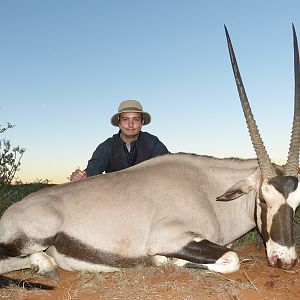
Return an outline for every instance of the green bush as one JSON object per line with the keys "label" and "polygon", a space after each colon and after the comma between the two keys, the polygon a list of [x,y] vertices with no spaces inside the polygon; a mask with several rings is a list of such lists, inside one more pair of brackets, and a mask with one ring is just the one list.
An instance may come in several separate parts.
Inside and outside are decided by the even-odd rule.
{"label": "green bush", "polygon": [[21,200],[22,199],[26,196],[31,193],[39,190],[46,187],[53,186],[54,184],[43,183],[37,182],[39,183],[21,184],[12,185],[8,184],[1,184],[0,187],[0,216],[3,216],[2,215],[7,208],[14,203]]}
{"label": "green bush", "polygon": [[[20,147],[21,146],[13,147],[12,148],[10,141],[6,139],[0,139],[0,184],[10,184],[14,178],[17,171],[18,171],[21,164],[21,159],[25,151],[25,149]],[[14,125],[7,123],[7,127],[2,127],[4,126],[0,125],[0,135],[9,129],[10,129],[14,127]]]}

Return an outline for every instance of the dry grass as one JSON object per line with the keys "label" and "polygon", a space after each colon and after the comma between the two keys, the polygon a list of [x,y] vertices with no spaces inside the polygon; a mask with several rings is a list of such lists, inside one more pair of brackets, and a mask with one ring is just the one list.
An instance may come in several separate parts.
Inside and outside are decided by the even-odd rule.
{"label": "dry grass", "polygon": [[[44,285],[42,285],[33,281],[38,277],[30,270],[22,270],[18,272],[17,279],[12,278],[12,280],[8,279],[1,279],[0,296],[1,299],[17,299],[15,300],[24,299],[30,296],[34,295],[41,296],[45,296],[50,295],[48,290],[40,288]],[[44,286],[47,287],[47,285]]]}
{"label": "dry grass", "polygon": [[[173,266],[157,267],[149,267],[139,266],[114,273],[69,273],[62,276],[61,281],[57,283],[54,291],[28,290],[24,287],[14,284],[0,289],[0,298],[21,300],[34,299],[84,300],[101,299],[127,299],[142,300],[170,299],[174,300],[221,299],[244,299],[242,295],[249,294],[253,297],[248,299],[293,299],[285,297],[288,295],[295,296],[292,286],[297,284],[298,270],[285,272],[275,273],[274,269],[268,268],[265,256],[263,251],[255,251],[255,247],[252,246],[251,250],[243,251],[244,246],[240,246],[236,249],[240,254],[241,270],[237,273],[225,275],[203,270],[177,268]],[[44,282],[41,278],[28,271],[26,272],[13,272],[14,278],[20,278],[25,282],[35,281]]]}
{"label": "dry grass", "polygon": [[[223,299],[235,299],[241,290],[255,290],[259,295],[260,291],[244,270],[244,278],[233,279],[232,277],[208,271],[177,268],[173,266],[158,267],[143,267],[139,266],[131,269],[125,269],[120,272],[108,274],[80,273],[76,284],[71,287],[70,298],[63,299],[80,299],[80,295],[86,294],[93,295],[94,299],[196,299],[200,299],[213,297],[216,298],[220,297]],[[248,258],[246,263],[248,268],[257,268],[262,262],[256,258]]]}
{"label": "dry grass", "polygon": [[[72,278],[68,283],[64,282],[62,291],[59,299],[63,300],[80,299],[89,295],[90,299],[134,299],[138,300],[151,299],[195,299],[200,295],[208,298],[212,296],[221,296],[229,299],[232,295],[236,295],[240,289],[253,289],[253,283],[249,283],[246,278],[244,281],[231,279],[223,275],[207,271],[200,270],[174,268],[168,266],[159,268],[143,267],[138,267],[123,270],[117,273],[111,274],[78,273],[76,279]],[[12,285],[0,290],[0,295],[1,299],[16,299],[20,300],[35,296],[41,298],[51,294],[51,292],[40,290],[29,290],[19,285]],[[29,281],[32,277],[24,274],[22,280]],[[58,288],[62,288],[59,283]]]}

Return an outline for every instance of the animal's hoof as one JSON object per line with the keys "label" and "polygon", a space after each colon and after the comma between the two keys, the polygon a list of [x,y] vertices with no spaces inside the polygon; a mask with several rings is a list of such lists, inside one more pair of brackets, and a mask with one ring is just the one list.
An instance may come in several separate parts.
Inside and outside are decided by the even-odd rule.
{"label": "animal's hoof", "polygon": [[39,270],[39,266],[35,264],[31,264],[30,267],[34,272],[37,272]]}
{"label": "animal's hoof", "polygon": [[57,270],[51,270],[53,271],[49,271],[42,274],[41,275],[52,280],[59,281],[59,274]]}

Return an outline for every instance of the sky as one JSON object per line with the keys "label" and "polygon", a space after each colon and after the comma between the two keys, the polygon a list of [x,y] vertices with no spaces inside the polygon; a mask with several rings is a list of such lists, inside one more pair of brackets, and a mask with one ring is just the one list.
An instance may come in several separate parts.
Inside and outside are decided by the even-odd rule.
{"label": "sky", "polygon": [[300,34],[300,1],[256,0],[218,0],[97,0],[0,0],[0,123],[3,127],[9,122],[16,126],[0,136],[10,140],[13,146],[20,146],[26,149],[17,176],[23,183],[46,179],[53,183],[67,182],[70,174],[77,168],[84,169],[94,150],[102,142],[118,131],[110,123],[110,118],[116,112],[120,102],[127,99],[138,99],[153,118],[151,123],[142,129],[157,136],[172,152],[186,152],[223,157],[251,158],[255,156],[248,134],[231,68],[224,30],[224,23],[229,31],[249,100],[263,139],[272,161],[281,164],[285,163],[289,145],[293,113],[294,89],[292,29],[292,22]]}

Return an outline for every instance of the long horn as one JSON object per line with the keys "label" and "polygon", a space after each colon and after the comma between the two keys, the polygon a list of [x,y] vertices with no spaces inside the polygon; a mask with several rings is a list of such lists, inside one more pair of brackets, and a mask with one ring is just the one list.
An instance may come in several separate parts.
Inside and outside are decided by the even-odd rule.
{"label": "long horn", "polygon": [[289,151],[288,156],[287,163],[285,167],[285,176],[297,176],[298,172],[299,164],[299,160],[300,138],[300,78],[299,57],[299,53],[298,48],[297,37],[294,25],[292,25],[293,29],[293,33],[294,55],[294,65],[295,87],[294,110],[294,115],[292,131]]}
{"label": "long horn", "polygon": [[263,179],[268,179],[276,176],[275,170],[268,155],[262,140],[260,134],[250,107],[246,93],[239,70],[230,38],[228,31],[225,25],[224,25],[228,46],[232,67],[237,87],[241,103],[246,121],[249,133],[251,138],[252,144],[256,153],[258,163],[262,172]]}

